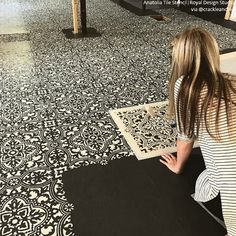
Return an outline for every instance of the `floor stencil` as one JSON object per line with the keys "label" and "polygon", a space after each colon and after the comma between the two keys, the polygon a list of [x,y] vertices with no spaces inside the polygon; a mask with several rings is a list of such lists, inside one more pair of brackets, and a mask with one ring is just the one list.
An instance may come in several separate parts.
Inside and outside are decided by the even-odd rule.
{"label": "floor stencil", "polygon": [[[117,126],[136,156],[140,160],[150,158],[161,155],[161,153],[166,152],[176,152],[176,145],[175,143],[177,132],[171,121],[167,119],[166,113],[168,105],[167,101],[162,102],[154,103],[149,104],[131,107],[123,108],[115,110],[111,110],[110,113]],[[199,146],[195,143],[195,147]]]}

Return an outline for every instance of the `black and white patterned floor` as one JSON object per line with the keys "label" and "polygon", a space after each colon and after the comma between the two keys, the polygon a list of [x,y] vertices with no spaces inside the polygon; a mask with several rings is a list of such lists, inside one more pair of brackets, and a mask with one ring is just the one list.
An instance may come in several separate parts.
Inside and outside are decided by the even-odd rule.
{"label": "black and white patterned floor", "polygon": [[0,6],[2,17],[0,17],[0,60],[1,71],[0,90],[0,184],[0,236],[37,236],[41,235],[60,236],[74,235],[70,213],[74,207],[66,199],[61,179],[62,173],[70,169],[94,163],[106,164],[110,160],[130,155],[131,151],[118,131],[107,110],[123,107],[166,100],[166,93],[169,70],[169,53],[168,45],[171,37],[189,25],[198,25],[208,29],[215,35],[222,49],[236,47],[236,32],[171,9],[161,11],[167,16],[171,18],[172,22],[159,22],[148,17],[139,17],[123,9],[109,0],[92,0],[88,2],[88,25],[95,28],[102,33],[102,37],[77,40],[69,40],[64,37],[61,29],[72,28],[71,2],[53,0],[49,1],[17,0],[2,0]]}

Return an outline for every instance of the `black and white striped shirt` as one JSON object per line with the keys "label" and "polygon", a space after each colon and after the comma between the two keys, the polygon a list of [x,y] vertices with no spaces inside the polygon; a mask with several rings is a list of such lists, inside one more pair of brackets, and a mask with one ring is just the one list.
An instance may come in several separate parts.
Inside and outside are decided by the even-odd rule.
{"label": "black and white striped shirt", "polygon": [[[205,202],[210,200],[217,196],[219,192],[221,193],[222,210],[228,233],[228,236],[236,236],[236,106],[233,104],[232,113],[232,119],[230,123],[230,127],[227,125],[226,116],[224,109],[224,103],[223,101],[219,116],[219,132],[221,137],[221,141],[214,140],[208,133],[204,125],[200,125],[199,134],[197,138],[202,152],[206,167],[206,169],[200,175],[197,180],[195,190],[195,200]],[[176,81],[175,88],[175,100],[176,100],[181,84],[183,77],[182,77]],[[210,116],[209,118],[210,124],[214,126],[216,113],[213,106],[213,110],[209,112]],[[178,139],[187,141],[191,141],[194,139],[188,137],[184,134],[178,133]],[[236,103],[236,94],[231,93],[232,99]],[[236,87],[236,79],[232,79],[232,83],[235,89]],[[178,121],[177,119],[177,130],[178,128]]]}

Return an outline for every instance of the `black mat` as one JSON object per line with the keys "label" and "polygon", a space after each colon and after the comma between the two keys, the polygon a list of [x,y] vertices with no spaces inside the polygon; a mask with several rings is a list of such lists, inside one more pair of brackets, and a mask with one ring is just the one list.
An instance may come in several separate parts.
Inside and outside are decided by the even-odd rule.
{"label": "black mat", "polygon": [[[178,9],[192,15],[196,16],[204,20],[206,20],[212,22],[212,23],[220,25],[226,28],[232,29],[232,30],[236,31],[236,22],[230,20],[226,20],[224,19],[226,11],[225,13],[225,11],[217,12],[219,11],[202,12],[198,11],[198,12],[191,11],[191,8],[194,6],[189,5],[185,6],[181,5]],[[222,7],[227,8],[227,1],[224,1],[225,5],[226,6],[219,5],[221,6],[215,6],[215,8]],[[201,7],[203,7],[198,5],[198,9]],[[208,8],[212,8],[212,6],[208,6]],[[206,7],[207,6],[203,6],[204,7]]]}
{"label": "black mat", "polygon": [[[219,8],[224,8],[226,9],[228,4],[227,1],[222,1],[221,5],[219,0],[218,2],[219,4],[215,6],[211,5],[206,5],[205,3],[197,6],[198,9],[202,7],[205,8],[210,8],[214,7],[215,9],[214,11],[209,11],[203,12],[199,11],[195,12],[190,9],[192,8],[196,8],[196,7],[193,0],[193,5],[189,4],[183,5],[182,3],[179,8],[176,5],[176,1],[171,1],[173,0],[167,1],[171,4],[159,4],[146,4],[144,10],[144,6],[142,4],[143,0],[110,0],[116,3],[122,7],[137,15],[142,16],[161,16],[162,14],[157,12],[161,9],[165,9],[172,8],[180,10],[189,14],[192,15],[196,16],[202,19],[222,26],[233,30],[236,31],[236,22],[230,20],[226,20],[224,19],[225,15],[225,11],[217,11],[216,9]],[[156,18],[159,20],[163,20],[165,18],[158,18],[160,17]],[[152,2],[156,2],[152,0],[151,0],[149,1]],[[158,3],[159,2],[160,3],[161,1],[155,1]]]}
{"label": "black mat", "polygon": [[110,0],[112,1],[129,11],[139,16],[151,16],[162,15],[154,10],[157,8],[149,7],[153,5],[143,5],[143,1],[141,0]]}
{"label": "black mat", "polygon": [[85,167],[81,167],[75,170],[70,171],[64,174],[63,179],[64,187],[68,200],[75,205],[75,210],[73,211],[72,218],[75,234],[82,236],[153,236],[200,236],[207,236],[211,235],[218,236],[222,236],[226,233],[223,227],[222,227],[189,196],[193,192],[196,177],[204,166],[202,162],[194,152],[192,157],[186,168],[185,174],[178,176],[170,172],[160,163],[157,158],[141,161],[137,161],[135,157],[112,161],[106,166],[96,165]]}

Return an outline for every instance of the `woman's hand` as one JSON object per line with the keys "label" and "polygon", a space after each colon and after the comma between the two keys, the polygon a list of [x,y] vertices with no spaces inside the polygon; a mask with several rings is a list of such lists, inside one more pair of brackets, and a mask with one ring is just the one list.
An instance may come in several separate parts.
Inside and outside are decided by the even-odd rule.
{"label": "woman's hand", "polygon": [[160,159],[160,162],[167,166],[171,171],[177,174],[180,174],[181,173],[181,169],[177,161],[177,157],[176,157],[170,153],[165,153],[160,156],[165,160]]}
{"label": "woman's hand", "polygon": [[169,153],[165,153],[160,156],[164,159],[162,161],[160,158],[160,162],[167,166],[171,171],[177,174],[180,174],[182,171],[185,164],[188,159],[192,149],[194,142],[192,141],[186,141],[188,142],[178,139],[177,140],[177,157]]}

